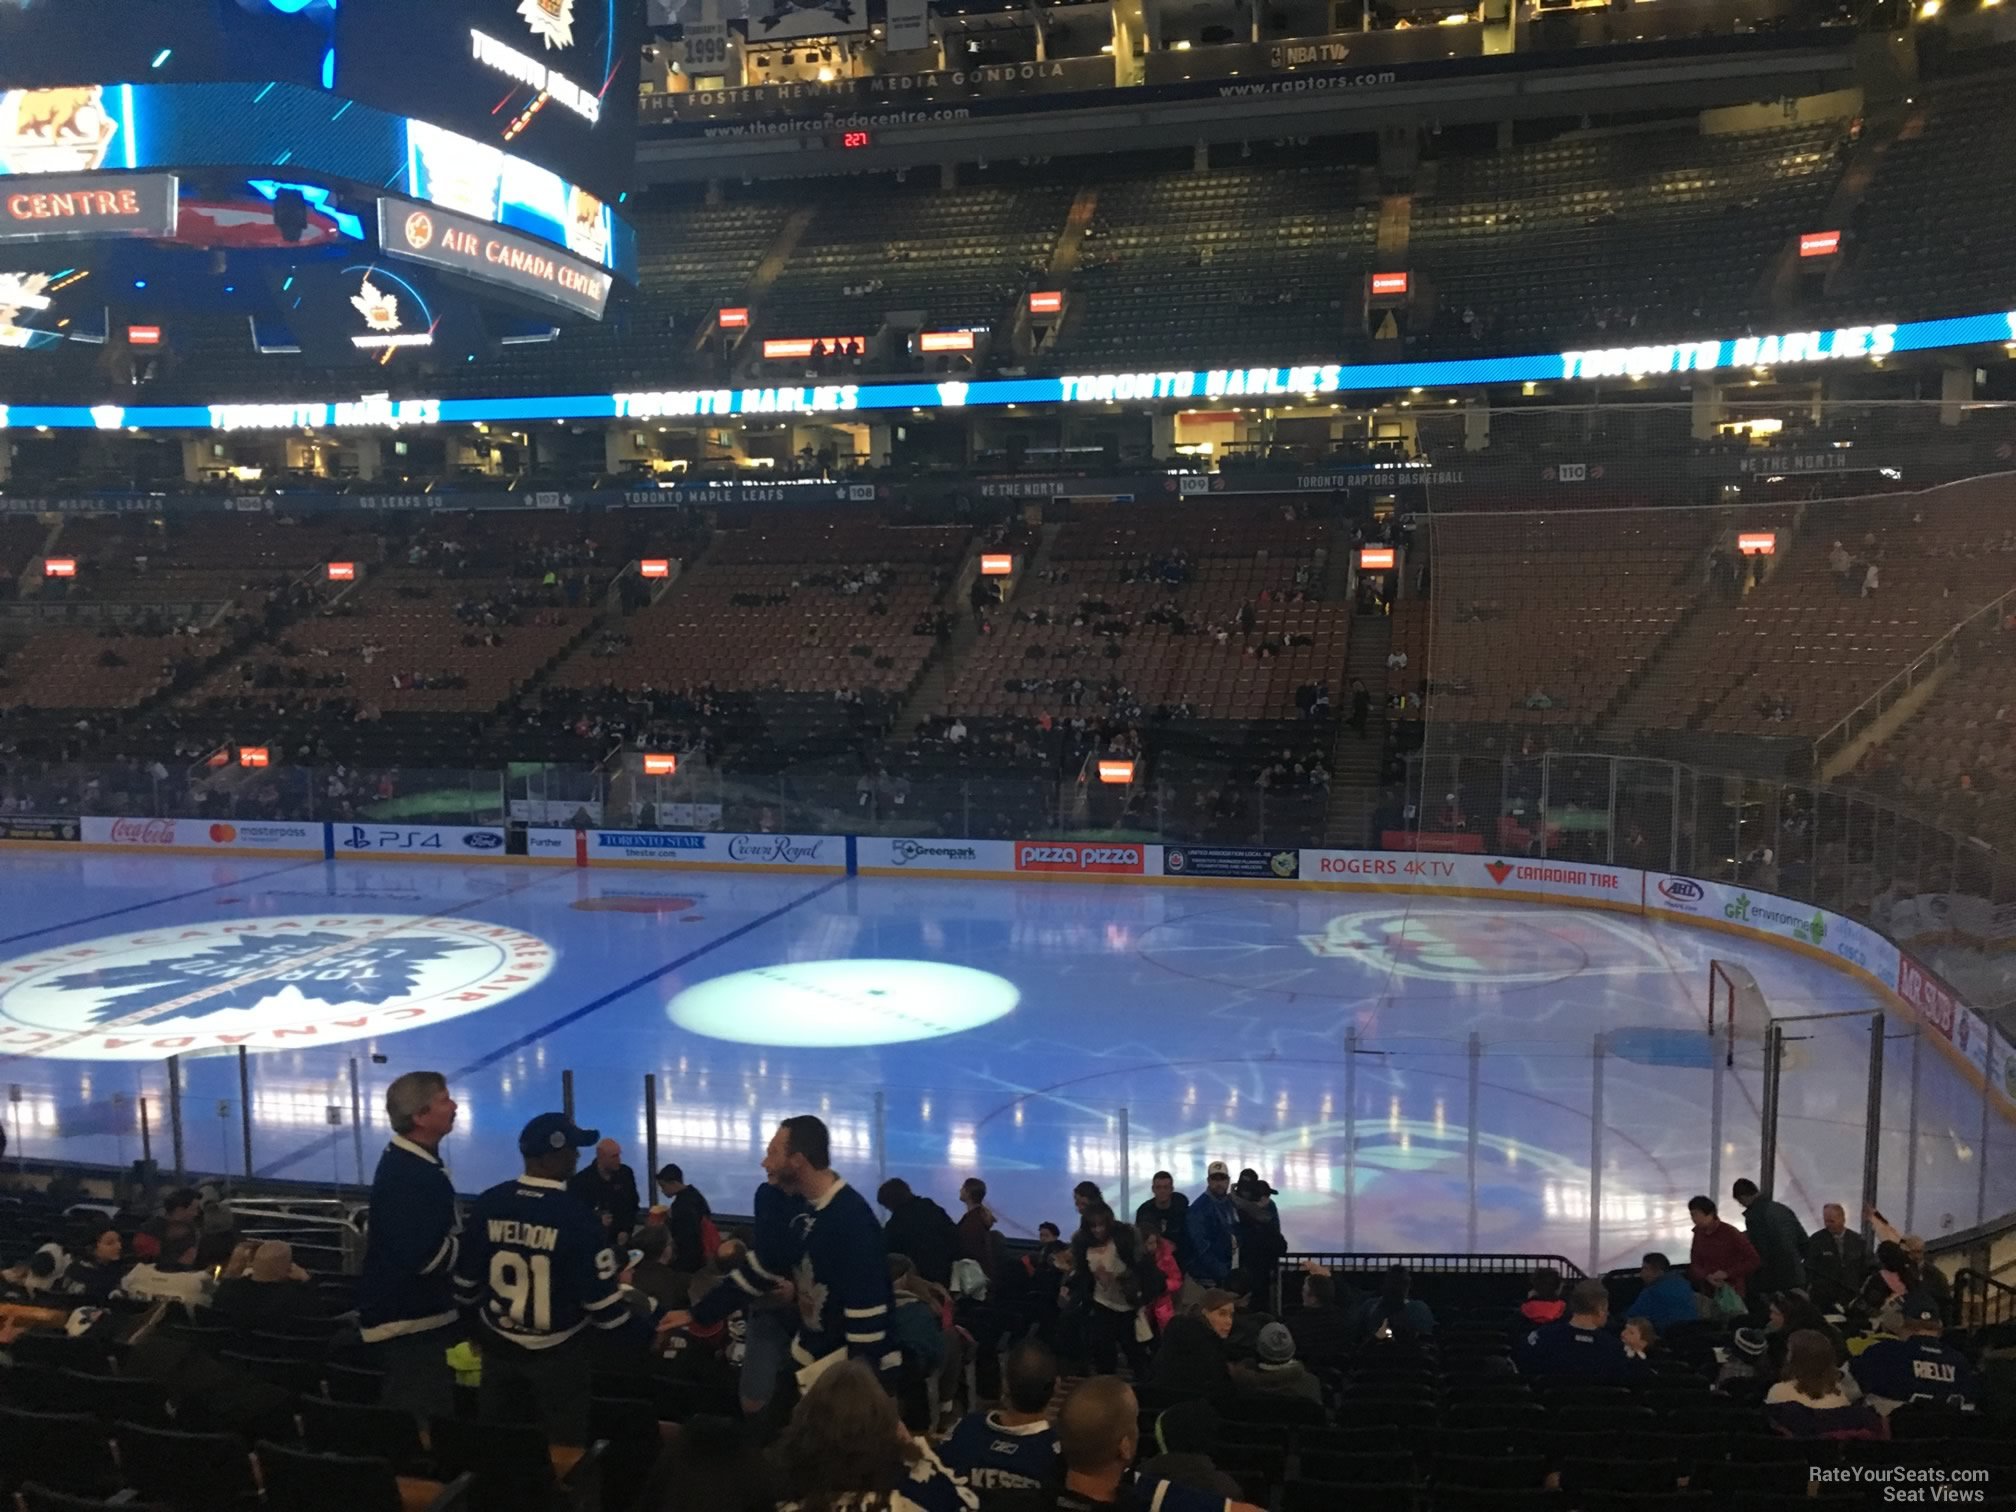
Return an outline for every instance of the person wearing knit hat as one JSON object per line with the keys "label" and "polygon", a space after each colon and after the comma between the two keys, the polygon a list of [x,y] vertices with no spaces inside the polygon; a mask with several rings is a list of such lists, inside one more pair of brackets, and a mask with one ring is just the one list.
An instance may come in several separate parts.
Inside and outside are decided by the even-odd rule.
{"label": "person wearing knit hat", "polygon": [[1763,1393],[1770,1383],[1766,1378],[1770,1338],[1764,1329],[1746,1327],[1735,1330],[1729,1347],[1722,1354],[1722,1362],[1713,1386],[1716,1393],[1739,1400],[1761,1402]]}
{"label": "person wearing knit hat", "polygon": [[1295,1342],[1289,1328],[1277,1321],[1270,1321],[1260,1328],[1257,1339],[1257,1365],[1235,1367],[1234,1378],[1239,1395],[1248,1397],[1287,1396],[1300,1397],[1321,1406],[1323,1399],[1321,1384],[1295,1356]]}

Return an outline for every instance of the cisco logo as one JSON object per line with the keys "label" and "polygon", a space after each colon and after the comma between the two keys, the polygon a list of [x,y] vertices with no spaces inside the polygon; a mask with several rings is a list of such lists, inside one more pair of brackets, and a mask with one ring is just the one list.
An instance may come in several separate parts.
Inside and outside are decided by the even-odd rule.
{"label": "cisco logo", "polygon": [[462,842],[466,848],[485,851],[499,849],[504,845],[503,837],[491,831],[472,831],[462,836]]}
{"label": "cisco logo", "polygon": [[1659,893],[1669,901],[1678,904],[1692,904],[1701,902],[1705,897],[1705,890],[1700,884],[1685,878],[1667,877],[1658,882]]}

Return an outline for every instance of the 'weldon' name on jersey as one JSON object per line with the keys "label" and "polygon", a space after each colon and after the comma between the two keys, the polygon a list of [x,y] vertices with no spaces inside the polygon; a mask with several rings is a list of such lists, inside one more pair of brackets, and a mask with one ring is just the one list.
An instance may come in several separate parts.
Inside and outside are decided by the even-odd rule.
{"label": "'weldon' name on jersey", "polygon": [[526,1223],[507,1219],[490,1219],[487,1224],[488,1239],[492,1245],[551,1252],[556,1249],[559,1241],[559,1231],[556,1226]]}

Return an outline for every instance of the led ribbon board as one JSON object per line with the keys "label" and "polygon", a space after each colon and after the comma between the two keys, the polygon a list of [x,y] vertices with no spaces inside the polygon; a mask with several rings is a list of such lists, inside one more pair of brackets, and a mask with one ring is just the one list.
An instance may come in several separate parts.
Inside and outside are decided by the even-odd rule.
{"label": "led ribbon board", "polygon": [[[1816,332],[1526,356],[1384,364],[1152,371],[1016,379],[671,390],[587,395],[406,400],[385,412],[362,405],[332,423],[364,426],[552,420],[630,420],[978,407],[1084,405],[1160,400],[1256,398],[1291,403],[1344,393],[1665,375],[1823,362],[2008,343],[2016,339],[2016,312],[1998,311],[1952,318]],[[313,416],[346,406],[288,405],[16,406],[7,412],[10,426],[61,429],[276,429],[328,423]],[[213,424],[214,414],[230,414],[237,424]],[[552,298],[551,286],[540,280],[537,291]]]}

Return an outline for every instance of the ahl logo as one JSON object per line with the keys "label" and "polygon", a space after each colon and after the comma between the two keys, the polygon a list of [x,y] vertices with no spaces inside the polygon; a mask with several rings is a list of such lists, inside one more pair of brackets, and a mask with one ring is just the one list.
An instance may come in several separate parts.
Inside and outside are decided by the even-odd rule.
{"label": "ahl logo", "polygon": [[573,44],[574,0],[520,0],[517,10],[535,36],[540,38],[548,50],[563,49]]}
{"label": "ahl logo", "polygon": [[1701,902],[1705,896],[1705,888],[1688,878],[1665,877],[1658,884],[1658,890],[1668,901],[1678,904],[1689,904]]}
{"label": "ahl logo", "polygon": [[0,171],[23,174],[88,171],[103,167],[120,124],[105,107],[103,86],[84,85],[12,91],[0,95]]}
{"label": "ahl logo", "polygon": [[1500,860],[1494,860],[1486,863],[1486,870],[1496,884],[1502,885],[1507,878],[1514,872],[1513,864]]}
{"label": "ahl logo", "polygon": [[0,962],[0,1054],[118,1060],[157,1059],[166,1054],[310,1047],[368,1038],[453,1018],[516,995],[544,979],[554,962],[552,949],[532,934],[483,921],[393,914],[312,914],[182,925],[69,945]]}

